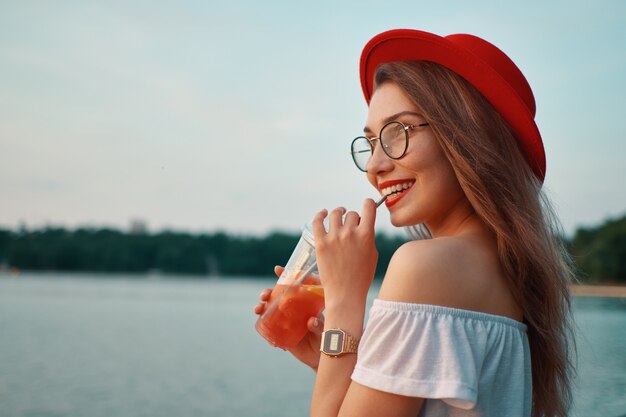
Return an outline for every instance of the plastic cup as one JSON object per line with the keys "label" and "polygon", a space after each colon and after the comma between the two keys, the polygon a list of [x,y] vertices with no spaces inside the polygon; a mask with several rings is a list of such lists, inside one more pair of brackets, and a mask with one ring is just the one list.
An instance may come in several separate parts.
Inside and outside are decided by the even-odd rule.
{"label": "plastic cup", "polygon": [[317,272],[317,266],[314,241],[311,224],[307,223],[303,226],[301,237],[276,284],[268,301],[264,313],[258,318],[255,328],[272,345],[287,350],[297,345],[304,337],[308,331],[307,322],[310,317],[318,317],[324,309],[324,293]]}

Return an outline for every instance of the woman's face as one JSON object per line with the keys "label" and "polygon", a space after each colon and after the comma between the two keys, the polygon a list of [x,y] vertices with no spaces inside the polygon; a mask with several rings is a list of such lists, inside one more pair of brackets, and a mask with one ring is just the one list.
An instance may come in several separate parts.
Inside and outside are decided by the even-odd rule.
{"label": "woman's face", "polygon": [[[408,147],[406,153],[401,159],[395,160],[389,158],[376,142],[374,152],[367,166],[367,177],[371,184],[378,189],[381,195],[389,195],[385,203],[389,210],[392,224],[399,227],[425,223],[436,236],[438,229],[445,228],[447,221],[466,216],[469,204],[459,184],[451,165],[442,150],[429,126],[410,129]],[[426,122],[417,107],[398,85],[392,82],[386,82],[376,89],[371,99],[365,132],[369,138],[378,137],[381,128],[390,121],[399,121],[407,125],[416,125]]]}

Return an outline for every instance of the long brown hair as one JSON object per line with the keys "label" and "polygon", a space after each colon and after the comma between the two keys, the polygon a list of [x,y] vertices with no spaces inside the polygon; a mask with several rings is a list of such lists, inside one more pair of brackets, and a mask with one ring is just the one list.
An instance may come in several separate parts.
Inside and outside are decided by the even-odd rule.
{"label": "long brown hair", "polygon": [[460,76],[436,63],[419,61],[386,63],[378,67],[375,76],[375,86],[390,81],[397,83],[413,100],[429,123],[443,150],[452,165],[461,186],[477,214],[496,236],[500,262],[505,272],[511,292],[523,311],[528,330],[532,367],[533,405],[532,417],[566,417],[571,401],[571,381],[574,372],[573,357],[575,350],[572,330],[569,285],[574,276],[572,264],[563,245],[557,220],[538,180],[527,163],[509,126],[478,91]]}

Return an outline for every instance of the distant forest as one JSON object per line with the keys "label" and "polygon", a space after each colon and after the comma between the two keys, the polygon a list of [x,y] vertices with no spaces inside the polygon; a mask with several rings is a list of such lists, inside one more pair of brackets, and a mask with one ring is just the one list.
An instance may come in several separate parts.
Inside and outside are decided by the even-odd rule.
{"label": "distant forest", "polygon": [[[157,233],[129,233],[112,229],[81,228],[73,230],[50,227],[36,230],[23,229],[16,231],[0,229],[0,270],[51,271],[85,271],[115,273],[151,273],[188,274],[202,276],[270,276],[275,265],[284,265],[299,239],[299,235],[275,232],[261,237],[232,235],[222,232],[210,234],[195,234],[166,231]],[[581,281],[592,283],[626,283],[626,216],[617,220],[611,220],[595,228],[580,228],[567,244],[579,270]],[[407,240],[404,236],[392,236],[380,232],[375,239],[379,254],[377,276],[382,276],[394,251]]]}
{"label": "distant forest", "polygon": [[619,219],[610,220],[595,228],[579,228],[572,240],[568,242],[570,251],[578,267],[581,281],[589,283],[605,283],[626,284],[626,215]]}
{"label": "distant forest", "polygon": [[[285,265],[301,235],[275,232],[262,237],[229,235],[223,232],[212,234],[196,234],[172,232],[148,233],[128,233],[112,229],[101,229],[81,228],[74,230],[59,228],[45,228],[38,230],[24,230],[18,231],[0,230],[0,269],[14,269],[32,271],[74,271],[152,273],[234,276],[271,276],[275,265]],[[379,262],[377,273],[382,274],[393,253],[407,239],[380,234],[375,238],[379,254]]]}

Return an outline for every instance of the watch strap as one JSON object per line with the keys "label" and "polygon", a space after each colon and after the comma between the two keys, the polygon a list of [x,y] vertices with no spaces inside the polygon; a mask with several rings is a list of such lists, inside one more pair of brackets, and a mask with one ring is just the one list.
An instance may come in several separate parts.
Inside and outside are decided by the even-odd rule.
{"label": "watch strap", "polygon": [[359,342],[356,338],[351,335],[347,333],[346,332],[346,337],[344,340],[344,346],[343,353],[357,353],[358,349]]}

